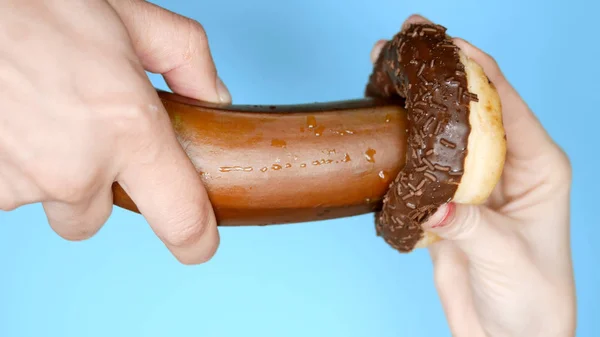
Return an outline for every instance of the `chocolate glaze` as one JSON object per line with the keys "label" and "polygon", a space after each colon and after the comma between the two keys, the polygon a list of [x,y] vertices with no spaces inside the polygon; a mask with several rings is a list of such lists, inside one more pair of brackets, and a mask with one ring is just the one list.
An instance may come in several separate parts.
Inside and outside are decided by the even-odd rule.
{"label": "chocolate glaze", "polygon": [[391,98],[399,96],[406,99],[405,105],[408,112],[408,148],[406,154],[406,164],[391,184],[384,198],[383,209],[376,215],[376,232],[391,246],[401,252],[410,252],[424,235],[421,225],[443,204],[451,201],[462,178],[467,150],[468,137],[471,130],[469,122],[469,103],[477,97],[468,91],[465,69],[459,58],[458,48],[446,34],[446,28],[438,25],[428,24],[416,24],[408,27],[399,33],[383,47],[366,89],[366,96]]}

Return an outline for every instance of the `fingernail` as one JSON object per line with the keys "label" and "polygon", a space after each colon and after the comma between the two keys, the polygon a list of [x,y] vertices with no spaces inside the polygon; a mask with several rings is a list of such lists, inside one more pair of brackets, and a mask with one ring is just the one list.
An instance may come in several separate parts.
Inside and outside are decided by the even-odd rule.
{"label": "fingernail", "polygon": [[221,103],[230,103],[232,98],[230,93],[228,89],[223,82],[220,77],[217,77],[216,84],[216,88],[219,99]]}
{"label": "fingernail", "polygon": [[437,211],[423,224],[423,228],[431,229],[440,228],[446,226],[451,223],[454,215],[455,207],[454,203],[448,203],[439,207]]}

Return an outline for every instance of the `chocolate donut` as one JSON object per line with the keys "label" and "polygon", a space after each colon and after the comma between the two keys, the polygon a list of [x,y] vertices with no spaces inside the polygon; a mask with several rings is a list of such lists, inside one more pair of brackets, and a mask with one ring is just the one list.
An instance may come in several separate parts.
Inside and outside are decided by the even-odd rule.
{"label": "chocolate donut", "polygon": [[[465,56],[447,35],[444,27],[431,24],[413,24],[398,34],[384,46],[367,84],[366,97],[346,101],[278,106],[221,105],[197,101],[159,90],[158,94],[170,117],[177,137],[204,182],[220,226],[244,226],[295,223],[345,217],[376,212],[376,232],[401,253],[426,246],[440,239],[420,226],[442,205],[449,202],[476,204],[485,201],[500,178],[506,149],[499,96],[479,65]],[[136,205],[116,182],[113,186],[114,205],[139,213]]]}
{"label": "chocolate donut", "polygon": [[478,204],[486,200],[500,178],[504,164],[506,148],[500,101],[499,96],[479,65],[465,56],[446,33],[446,27],[432,24],[410,24],[385,44],[378,58],[366,89],[366,96],[387,98],[404,97],[407,114],[407,141],[406,164],[390,185],[383,202],[383,208],[376,216],[376,232],[390,245],[401,252],[409,252],[416,248],[425,247],[440,239],[432,233],[424,231],[421,225],[442,205],[450,202],[470,204]]}

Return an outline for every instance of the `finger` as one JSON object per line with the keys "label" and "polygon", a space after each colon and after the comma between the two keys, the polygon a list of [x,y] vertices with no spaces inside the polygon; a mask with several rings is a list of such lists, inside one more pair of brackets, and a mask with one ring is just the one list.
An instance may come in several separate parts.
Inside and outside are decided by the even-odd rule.
{"label": "finger", "polygon": [[409,25],[414,24],[432,24],[432,21],[421,15],[417,14],[413,14],[406,19],[403,24],[402,27],[403,30],[407,28],[408,28]]}
{"label": "finger", "polygon": [[122,1],[112,0],[110,2],[118,13],[126,26],[133,42],[134,48],[145,69],[154,73],[159,73],[163,75],[168,86],[175,92],[184,96],[201,100],[220,103],[231,103],[231,97],[227,88],[217,75],[217,71],[213,61],[205,31],[199,23],[189,18],[176,14],[149,2],[138,0]]}
{"label": "finger", "polygon": [[[422,23],[431,23],[431,21],[420,15],[414,14],[407,18],[402,25],[402,29],[408,28],[406,27],[411,24]],[[388,40],[380,39],[382,40],[377,41],[372,49],[370,54],[371,62],[375,63],[380,54],[383,47]]]}
{"label": "finger", "polygon": [[[540,153],[540,149],[546,148],[554,143],[538,120],[517,92],[507,80],[500,69],[497,63],[491,56],[472,45],[463,39],[455,38],[453,40],[465,54],[480,65],[490,80],[496,87],[501,101],[503,112],[503,120],[507,135],[508,155],[517,158],[532,158],[535,154]],[[410,24],[427,23],[431,24],[433,22],[421,15],[415,14],[407,18],[403,24],[403,30]]]}
{"label": "finger", "polygon": [[55,201],[42,202],[50,227],[60,236],[67,240],[78,241],[87,239],[95,235],[107,221],[111,214],[113,206],[112,191],[109,185],[87,199],[74,203],[70,203]]}
{"label": "finger", "polygon": [[157,235],[178,260],[185,264],[195,264],[208,261],[214,254],[219,243],[216,221],[209,198],[198,173],[176,139],[167,115],[162,106],[157,102],[155,108],[157,112],[152,114],[156,120],[141,124],[150,124],[148,130],[140,132],[137,141],[139,145],[118,175],[117,181],[131,198]]}
{"label": "finger", "polygon": [[454,41],[466,55],[480,65],[489,79],[496,88],[499,95],[502,106],[503,116],[503,121],[507,136],[508,155],[517,158],[532,158],[546,149],[553,144],[552,139],[518,93],[505,77],[498,64],[492,57],[474,46],[463,39],[455,38]]}
{"label": "finger", "polygon": [[376,62],[383,47],[387,41],[382,39],[376,42],[373,47],[370,54],[370,58],[372,63],[376,63]]}
{"label": "finger", "polygon": [[[463,252],[458,249],[453,242],[447,240],[438,242],[429,247],[430,253],[434,267],[434,272],[435,284],[452,334],[457,336],[476,335],[474,336],[484,335],[483,330],[479,323],[473,300],[468,268],[468,262]],[[478,325],[472,325],[473,321]]]}
{"label": "finger", "polygon": [[[513,258],[524,252],[524,243],[513,231],[516,225],[508,218],[491,211],[484,206],[449,203],[439,208],[437,212],[424,224],[423,228],[436,234],[442,238],[453,242],[459,249],[465,253],[471,263],[482,265],[506,265],[514,262]],[[494,225],[501,222],[502,226]]]}

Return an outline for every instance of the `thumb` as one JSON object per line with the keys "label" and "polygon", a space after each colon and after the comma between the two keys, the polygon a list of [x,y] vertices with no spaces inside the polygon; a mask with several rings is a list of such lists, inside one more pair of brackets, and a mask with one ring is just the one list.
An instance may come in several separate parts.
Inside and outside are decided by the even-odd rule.
{"label": "thumb", "polygon": [[507,252],[515,252],[515,249],[520,249],[519,239],[511,230],[510,220],[482,205],[472,205],[449,203],[440,207],[423,226],[424,230],[435,234],[445,240],[452,241],[459,249],[463,251],[471,262],[491,263],[495,264],[507,262]]}
{"label": "thumb", "polygon": [[140,0],[108,0],[116,11],[127,28],[136,53],[144,68],[149,72],[162,74],[168,86],[173,92],[190,98],[217,103],[231,103],[230,93],[217,74],[210,50],[206,33],[201,24],[196,21],[172,12],[146,1]]}

